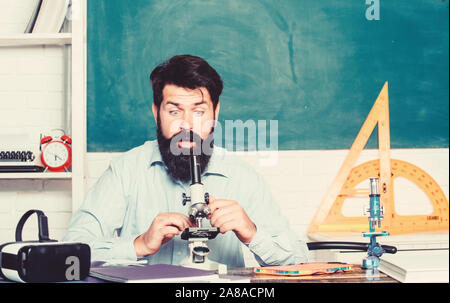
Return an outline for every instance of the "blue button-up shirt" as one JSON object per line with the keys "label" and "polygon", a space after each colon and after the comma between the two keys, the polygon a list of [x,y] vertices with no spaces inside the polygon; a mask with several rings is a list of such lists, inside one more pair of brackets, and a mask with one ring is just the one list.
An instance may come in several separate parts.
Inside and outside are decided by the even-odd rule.
{"label": "blue button-up shirt", "polygon": [[[129,151],[112,160],[109,167],[89,191],[80,209],[74,213],[69,227],[62,240],[67,241],[80,241],[91,245],[91,260],[105,260],[122,259],[137,260],[134,244],[135,238],[147,231],[156,215],[161,212],[175,212],[187,214],[188,205],[182,206],[182,193],[189,194],[189,184],[172,181],[162,160],[157,141],[149,141],[144,144]],[[305,242],[301,240],[290,227],[271,194],[268,186],[261,176],[256,173],[252,167],[234,155],[219,147],[215,147],[208,166],[202,177],[205,191],[217,198],[237,201],[244,209],[257,228],[257,232],[250,243],[245,243],[261,265],[282,265],[302,263],[308,261],[308,249]],[[233,232],[228,232],[206,242],[211,251],[208,257],[210,260],[225,264],[229,267],[244,267],[244,262],[241,242]],[[188,256],[188,242],[177,236],[163,245],[157,253],[147,256],[149,264],[178,264]],[[203,227],[209,227],[209,220],[203,219]]]}

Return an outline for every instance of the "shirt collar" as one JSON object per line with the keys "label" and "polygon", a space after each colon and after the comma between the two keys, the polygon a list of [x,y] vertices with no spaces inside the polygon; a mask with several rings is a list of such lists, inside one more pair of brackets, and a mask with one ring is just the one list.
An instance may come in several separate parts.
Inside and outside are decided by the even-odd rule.
{"label": "shirt collar", "polygon": [[[226,149],[214,145],[214,150],[209,162],[206,170],[203,175],[209,175],[211,174],[216,175],[220,175],[228,178],[229,176],[225,163],[222,161],[224,157],[227,152]],[[151,147],[149,163],[149,168],[157,164],[165,166],[161,156],[158,144],[156,140],[152,141],[147,142]]]}
{"label": "shirt collar", "polygon": [[148,141],[147,144],[148,144],[150,148],[149,149],[148,154],[150,154],[149,165],[149,167],[151,167],[156,164],[162,164],[164,165],[159,149],[158,144],[156,140],[152,141]]}

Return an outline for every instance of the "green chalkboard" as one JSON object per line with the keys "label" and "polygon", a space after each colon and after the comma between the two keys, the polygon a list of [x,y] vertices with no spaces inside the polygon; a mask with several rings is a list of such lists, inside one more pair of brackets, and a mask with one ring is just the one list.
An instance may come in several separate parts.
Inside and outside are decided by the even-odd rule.
{"label": "green chalkboard", "polygon": [[[224,81],[219,122],[223,125],[230,120],[254,121],[267,120],[267,139],[269,136],[269,120],[278,120],[278,148],[282,150],[303,149],[346,149],[350,147],[385,82],[389,83],[391,142],[391,148],[449,147],[449,13],[448,0],[382,0],[376,1],[354,0],[339,1],[333,0],[169,0],[96,0],[88,1],[87,50],[87,146],[89,152],[124,151],[156,137],[155,125],[151,110],[152,96],[149,75],[157,64],[177,54],[191,54],[205,58],[221,75]],[[374,135],[366,147],[377,147]],[[225,138],[216,144],[224,146]]]}

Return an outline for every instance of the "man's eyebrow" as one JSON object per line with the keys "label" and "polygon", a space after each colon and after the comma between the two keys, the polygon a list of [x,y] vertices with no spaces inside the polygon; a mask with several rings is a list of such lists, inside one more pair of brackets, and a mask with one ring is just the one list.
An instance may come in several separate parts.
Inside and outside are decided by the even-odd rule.
{"label": "man's eyebrow", "polygon": [[173,105],[177,107],[181,106],[179,105],[181,104],[172,101],[168,101],[167,100],[166,105]]}
{"label": "man's eyebrow", "polygon": [[198,106],[203,104],[207,104],[208,103],[204,100],[201,101],[193,104],[195,105],[193,106]]}
{"label": "man's eyebrow", "polygon": [[[177,107],[180,107],[180,103],[179,103],[172,101],[166,101],[166,105],[173,105]],[[193,106],[197,106],[201,105],[206,104],[208,103],[204,100],[197,102],[193,104]]]}

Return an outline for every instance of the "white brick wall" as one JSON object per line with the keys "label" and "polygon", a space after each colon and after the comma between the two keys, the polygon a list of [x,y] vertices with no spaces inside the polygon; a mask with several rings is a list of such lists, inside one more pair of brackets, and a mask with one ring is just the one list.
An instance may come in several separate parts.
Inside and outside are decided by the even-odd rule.
{"label": "white brick wall", "polygon": [[38,46],[30,47],[0,47],[0,106],[2,110],[2,119],[0,119],[0,128],[33,128],[38,127],[41,129],[64,128],[64,111],[65,107],[64,100],[64,60],[62,47]]}

